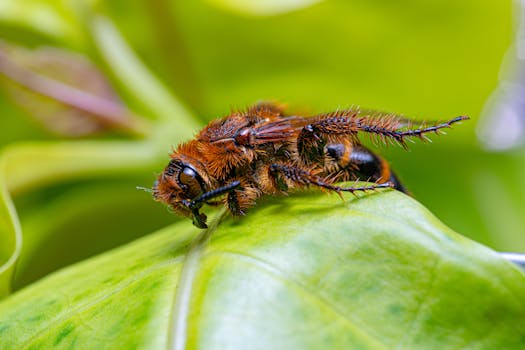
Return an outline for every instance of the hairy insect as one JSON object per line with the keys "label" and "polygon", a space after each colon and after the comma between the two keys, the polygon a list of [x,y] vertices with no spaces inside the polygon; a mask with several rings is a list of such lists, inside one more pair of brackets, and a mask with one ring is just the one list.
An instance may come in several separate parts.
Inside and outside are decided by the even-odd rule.
{"label": "hairy insect", "polygon": [[[211,122],[192,140],[178,146],[171,156],[171,160],[153,186],[153,198],[170,206],[175,212],[193,219],[193,224],[200,228],[206,228],[206,215],[200,212],[203,205],[226,205],[233,215],[244,215],[261,195],[286,193],[294,189],[312,186],[339,193],[373,190],[390,186],[400,191],[407,192],[386,161],[362,145],[358,137],[359,133],[368,133],[374,140],[384,143],[391,142],[406,147],[406,142],[416,138],[426,140],[429,133],[441,133],[442,129],[449,128],[452,124],[469,118],[462,116],[441,123],[422,123],[391,114],[355,108],[309,117],[303,117],[286,114],[281,106],[268,103],[260,103],[241,112],[235,112],[223,118]],[[341,187],[334,183],[349,180],[359,180],[372,181],[372,185]]]}

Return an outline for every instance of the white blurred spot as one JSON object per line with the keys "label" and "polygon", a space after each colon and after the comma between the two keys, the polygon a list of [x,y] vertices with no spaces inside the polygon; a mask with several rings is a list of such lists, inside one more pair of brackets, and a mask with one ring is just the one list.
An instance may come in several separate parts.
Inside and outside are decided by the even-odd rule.
{"label": "white blurred spot", "polygon": [[525,87],[515,84],[501,84],[488,100],[482,113],[482,117],[479,123],[477,131],[478,138],[485,149],[496,151],[502,151],[517,147],[525,143]]}
{"label": "white blurred spot", "polygon": [[506,54],[501,67],[499,84],[486,103],[478,125],[477,134],[479,140],[485,149],[495,151],[505,151],[525,144],[525,0],[516,0],[514,10],[516,14],[516,25],[515,42]]}

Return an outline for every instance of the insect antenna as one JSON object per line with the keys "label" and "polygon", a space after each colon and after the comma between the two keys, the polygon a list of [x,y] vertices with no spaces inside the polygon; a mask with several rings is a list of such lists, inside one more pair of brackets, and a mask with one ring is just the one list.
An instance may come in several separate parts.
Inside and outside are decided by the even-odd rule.
{"label": "insect antenna", "polygon": [[139,190],[140,190],[144,191],[148,193],[153,193],[153,189],[140,186],[136,186],[136,189]]}

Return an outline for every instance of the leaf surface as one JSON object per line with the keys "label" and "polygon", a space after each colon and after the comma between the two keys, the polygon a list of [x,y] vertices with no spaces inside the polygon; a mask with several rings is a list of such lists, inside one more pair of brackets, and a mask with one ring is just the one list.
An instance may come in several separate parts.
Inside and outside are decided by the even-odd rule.
{"label": "leaf surface", "polygon": [[252,348],[256,349],[315,348],[354,348],[377,349],[406,348],[517,348],[525,339],[525,279],[521,271],[492,251],[451,231],[414,200],[394,191],[384,191],[341,201],[338,197],[315,192],[298,193],[286,198],[267,199],[244,218],[227,220],[207,231],[200,232],[184,221],[123,247],[64,269],[12,295],[0,303],[0,348],[98,347],[189,348]]}

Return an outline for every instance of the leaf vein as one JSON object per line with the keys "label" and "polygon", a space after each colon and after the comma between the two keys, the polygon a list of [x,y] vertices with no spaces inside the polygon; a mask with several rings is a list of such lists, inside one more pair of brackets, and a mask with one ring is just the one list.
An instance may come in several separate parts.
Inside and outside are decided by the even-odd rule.
{"label": "leaf vein", "polygon": [[[139,280],[155,271],[178,262],[181,258],[175,258],[161,263],[145,270],[123,281],[117,285],[117,287],[107,292],[102,293],[93,297],[91,301],[84,303],[79,303],[78,307],[67,308],[61,313],[47,322],[46,327],[38,331],[22,343],[19,348],[26,348],[33,342],[39,338],[54,325],[61,323],[69,319],[74,315],[78,314],[102,302],[108,298],[120,292]],[[60,293],[65,297],[68,296],[64,293]]]}
{"label": "leaf vein", "polygon": [[415,337],[413,333],[417,332],[416,328],[419,323],[420,318],[421,319],[423,310],[428,302],[429,297],[434,289],[435,287],[435,283],[438,278],[438,268],[441,262],[441,258],[437,255],[428,273],[430,276],[426,286],[428,286],[425,291],[422,295],[421,299],[418,304],[412,320],[410,323],[410,325],[396,348],[401,349],[409,348],[408,343],[410,339]]}
{"label": "leaf vein", "polygon": [[363,328],[357,325],[358,321],[352,318],[341,310],[338,306],[310,289],[306,284],[296,279],[286,276],[285,272],[274,265],[258,257],[241,252],[228,250],[217,250],[207,254],[208,257],[214,254],[223,255],[230,255],[244,261],[277,278],[283,281],[294,285],[299,290],[306,294],[312,299],[326,307],[348,324],[353,329],[364,338],[371,342],[376,346],[384,349],[388,349],[388,347],[376,337]]}

